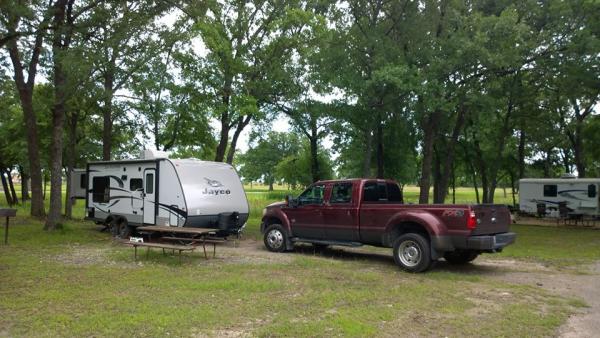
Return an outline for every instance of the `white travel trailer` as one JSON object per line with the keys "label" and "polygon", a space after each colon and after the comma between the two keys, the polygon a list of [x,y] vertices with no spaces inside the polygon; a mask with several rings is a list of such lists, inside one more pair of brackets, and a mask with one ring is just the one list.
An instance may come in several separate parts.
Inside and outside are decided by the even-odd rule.
{"label": "white travel trailer", "polygon": [[598,192],[600,185],[600,178],[558,178],[554,179],[521,179],[519,182],[519,201],[520,211],[533,214],[537,213],[537,204],[541,203],[545,204],[549,214],[558,216],[558,206],[560,202],[565,202],[568,209],[573,212],[586,215],[596,216],[600,215],[600,196]]}
{"label": "white travel trailer", "polygon": [[73,196],[86,199],[86,219],[105,224],[112,230],[113,234],[128,237],[137,226],[150,225],[214,228],[222,235],[236,234],[244,227],[249,215],[249,207],[243,186],[235,169],[230,164],[189,159],[169,159],[161,153],[145,150],[140,159],[116,161],[92,162],[87,165],[85,171],[75,170],[72,175]]}

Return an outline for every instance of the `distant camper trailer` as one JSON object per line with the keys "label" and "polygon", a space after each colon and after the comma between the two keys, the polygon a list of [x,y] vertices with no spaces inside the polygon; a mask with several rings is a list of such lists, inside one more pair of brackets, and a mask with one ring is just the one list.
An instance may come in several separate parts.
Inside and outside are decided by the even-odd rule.
{"label": "distant camper trailer", "polygon": [[534,214],[538,213],[538,204],[544,204],[547,211],[547,215],[554,216],[558,216],[559,202],[565,202],[569,212],[577,213],[585,215],[597,216],[600,215],[600,196],[599,192],[600,184],[600,178],[558,178],[556,179],[521,179],[519,182],[519,203],[521,211],[527,213]]}
{"label": "distant camper trailer", "polygon": [[141,159],[116,161],[90,162],[85,170],[73,170],[72,177],[73,197],[86,199],[86,219],[106,224],[117,235],[125,237],[131,234],[137,226],[149,225],[214,228],[222,235],[236,234],[244,227],[249,215],[249,207],[243,186],[237,173],[231,165],[224,163],[203,161],[195,159],[170,159],[160,153],[145,150]]}

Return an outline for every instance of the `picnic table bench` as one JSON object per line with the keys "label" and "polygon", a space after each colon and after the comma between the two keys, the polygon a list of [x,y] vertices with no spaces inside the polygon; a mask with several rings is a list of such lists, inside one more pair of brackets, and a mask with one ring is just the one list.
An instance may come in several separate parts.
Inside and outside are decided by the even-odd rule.
{"label": "picnic table bench", "polygon": [[15,209],[0,209],[0,217],[5,217],[6,219],[5,225],[4,244],[7,245],[8,243],[9,218],[11,217],[15,217],[16,215],[17,210]]}
{"label": "picnic table bench", "polygon": [[176,245],[164,243],[140,242],[133,242],[125,242],[125,244],[130,245],[134,247],[134,257],[137,261],[137,247],[147,247],[146,257],[148,257],[149,252],[150,248],[163,248],[163,255],[165,249],[171,250],[179,252],[179,259],[181,262],[181,251],[194,251],[196,247],[194,246],[180,245]]}
{"label": "picnic table bench", "polygon": [[208,259],[208,255],[206,249],[206,244],[213,244],[213,257],[216,257],[216,244],[226,242],[226,240],[222,238],[211,237],[217,234],[217,230],[212,228],[175,227],[167,226],[144,226],[136,228],[138,232],[147,233],[159,233],[163,235],[161,238],[162,240],[183,242],[185,244],[177,245],[166,243],[142,243],[130,242],[138,245],[139,246],[147,246],[141,244],[153,244],[147,247],[157,247],[165,249],[180,250],[179,248],[186,248],[188,251],[191,248],[196,248],[196,244],[202,245],[205,258]]}

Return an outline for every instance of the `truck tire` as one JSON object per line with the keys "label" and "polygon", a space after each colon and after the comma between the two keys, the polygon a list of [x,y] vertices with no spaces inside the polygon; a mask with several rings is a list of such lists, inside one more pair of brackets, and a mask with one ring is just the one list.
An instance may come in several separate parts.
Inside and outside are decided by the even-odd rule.
{"label": "truck tire", "polygon": [[264,234],[264,242],[265,246],[269,251],[276,252],[284,252],[286,249],[287,236],[286,232],[281,225],[277,224],[271,224],[266,230]]}
{"label": "truck tire", "polygon": [[467,264],[477,258],[479,254],[478,252],[467,250],[455,250],[457,251],[447,252],[444,255],[445,260],[450,264],[459,265]]}
{"label": "truck tire", "polygon": [[406,271],[416,273],[425,271],[431,267],[432,263],[430,245],[428,241],[423,235],[416,233],[407,233],[398,237],[393,244],[393,254],[396,264]]}

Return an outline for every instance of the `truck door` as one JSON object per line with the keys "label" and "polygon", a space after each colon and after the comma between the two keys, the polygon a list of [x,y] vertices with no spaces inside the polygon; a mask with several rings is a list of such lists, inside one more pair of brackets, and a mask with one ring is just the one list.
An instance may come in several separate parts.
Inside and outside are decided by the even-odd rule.
{"label": "truck door", "polygon": [[154,168],[144,169],[144,190],[143,213],[143,220],[144,224],[155,224],[156,211],[155,207],[156,181],[156,171]]}
{"label": "truck door", "polygon": [[329,198],[326,202],[322,209],[323,222],[327,239],[341,241],[354,241],[359,240],[358,225],[358,205],[357,201],[353,201],[353,184],[350,182],[341,182],[333,184]]}
{"label": "truck door", "polygon": [[292,236],[297,237],[311,239],[321,239],[325,237],[322,219],[322,213],[325,191],[325,184],[318,184],[310,187],[301,194],[298,198],[298,207],[287,207],[283,210],[288,217],[292,231]]}

